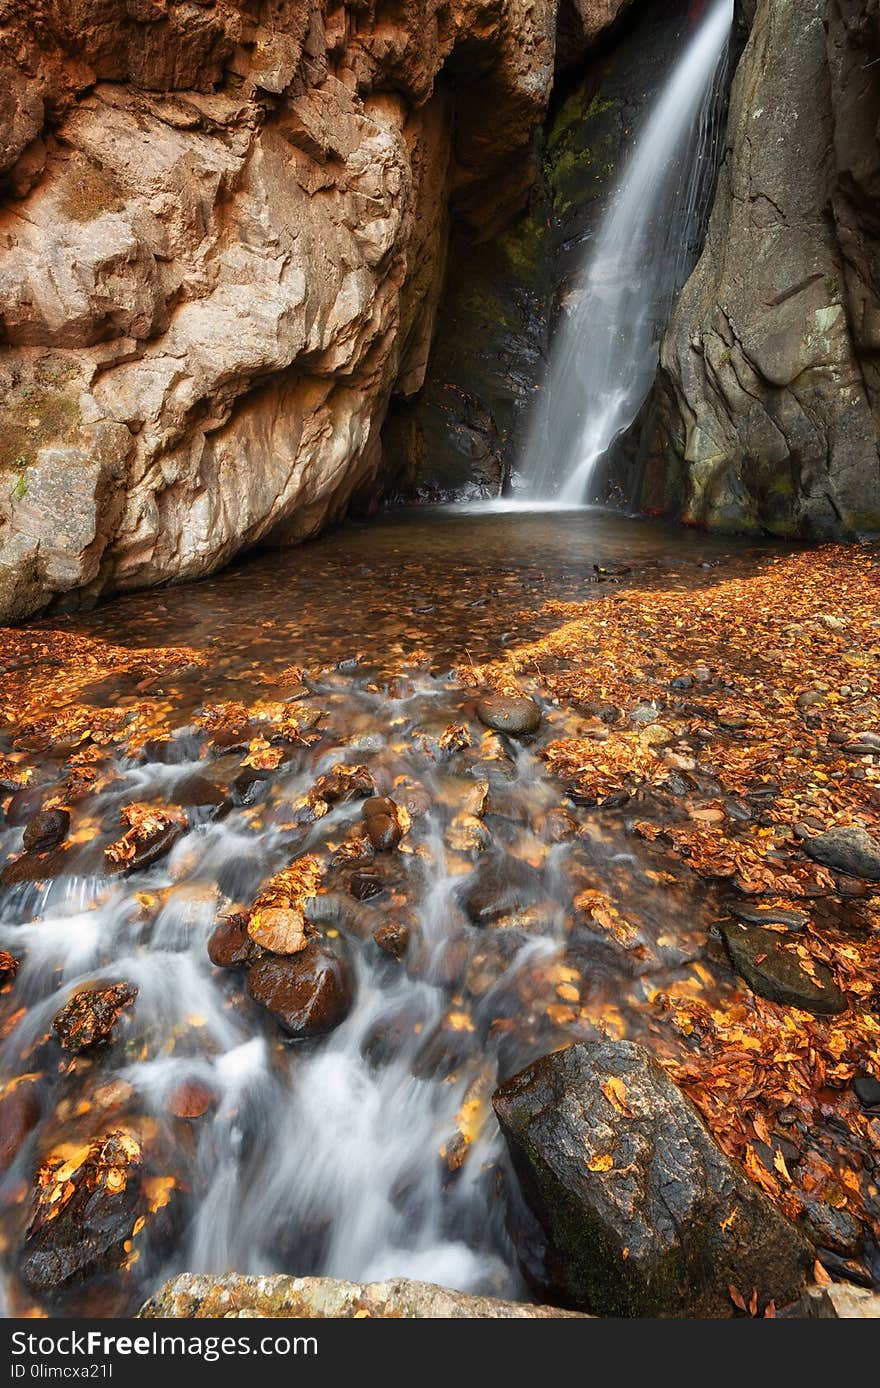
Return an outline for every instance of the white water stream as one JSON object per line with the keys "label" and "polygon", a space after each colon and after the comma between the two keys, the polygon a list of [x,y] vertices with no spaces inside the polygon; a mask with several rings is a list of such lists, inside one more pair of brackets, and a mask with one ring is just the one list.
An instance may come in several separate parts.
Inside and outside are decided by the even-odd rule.
{"label": "white water stream", "polygon": [[647,117],[595,239],[586,245],[583,272],[558,329],[548,378],[530,429],[522,470],[525,477],[524,497],[539,503],[554,499],[570,507],[592,500],[590,485],[597,466],[617,437],[632,423],[650,388],[656,368],[659,341],[677,295],[693,264],[693,240],[702,218],[707,162],[711,157],[717,126],[717,77],[727,56],[734,0],[714,0]]}

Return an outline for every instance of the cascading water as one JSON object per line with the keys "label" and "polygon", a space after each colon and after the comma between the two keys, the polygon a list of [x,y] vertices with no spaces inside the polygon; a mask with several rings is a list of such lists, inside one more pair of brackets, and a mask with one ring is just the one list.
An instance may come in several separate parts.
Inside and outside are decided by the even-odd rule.
{"label": "cascading water", "polygon": [[708,184],[714,172],[719,122],[718,78],[725,68],[733,14],[733,0],[714,0],[649,114],[624,171],[620,186],[594,241],[588,245],[582,278],[573,291],[554,347],[548,379],[530,430],[522,469],[526,485],[521,495],[537,502],[554,502],[574,506],[592,500],[589,487],[597,466],[621,432],[631,424],[648,393],[656,368],[658,344],[676,296],[696,259]]}
{"label": "cascading water", "polygon": [[[494,1084],[568,1039],[596,1036],[593,1019],[637,1037],[652,1023],[644,989],[665,988],[709,924],[689,899],[653,893],[624,825],[578,826],[540,759],[540,745],[583,717],[548,708],[539,746],[504,741],[478,724],[473,695],[450,668],[459,642],[474,660],[492,659],[532,625],[523,600],[578,598],[585,563],[612,559],[625,541],[634,564],[656,562],[652,536],[603,515],[592,526],[533,518],[423,522],[408,542],[395,522],[315,543],[308,555],[273,556],[191,588],[131,597],[82,620],[113,645],[136,631],[175,642],[185,634],[210,656],[209,666],[185,667],[158,693],[157,717],[168,699],[178,737],[128,753],[113,743],[86,748],[93,788],[73,805],[73,832],[61,863],[0,892],[0,948],[22,962],[0,1002],[0,1237],[9,1315],[41,1303],[69,1314],[124,1315],[176,1271],[321,1274],[361,1279],[403,1275],[496,1294],[523,1294],[498,1174],[504,1147],[490,1108]],[[218,921],[252,903],[268,879],[306,853],[323,862],[319,935],[350,969],[352,1007],[330,1033],[288,1044],[275,1021],[250,1000],[242,971],[213,967],[206,945]],[[84,1239],[60,1220],[28,1233],[34,1177],[43,1162],[77,1167],[90,1144],[115,1133],[137,1143],[143,1218],[129,1240],[136,1211],[99,1204]],[[200,710],[243,699],[279,717],[267,691],[286,689],[291,659],[308,665],[307,680],[282,706],[309,727],[318,718],[319,741],[288,745],[285,759],[254,792],[234,790],[245,747],[202,726]],[[379,791],[413,807],[410,826],[397,850],[351,861],[342,846],[364,847],[360,801],[340,801],[312,820],[304,811],[310,789],[338,763],[367,765]],[[109,1046],[75,1055],[60,1050],[51,1022],[74,992],[123,982],[136,986],[137,996]],[[118,836],[123,806],[186,806],[186,830],[166,856],[120,875],[107,871],[104,847]],[[633,976],[598,931],[575,926],[572,901],[600,888],[613,893],[625,920],[645,920]],[[65,760],[73,748],[31,731],[19,756],[34,764],[33,796],[64,792]],[[89,690],[125,712],[143,706],[143,693],[119,680]],[[0,818],[0,867],[19,858],[24,829],[6,810]],[[376,928],[403,924],[410,935],[401,961],[375,944]],[[381,890],[364,901],[352,889],[351,874],[366,861]],[[676,564],[683,548],[717,544],[700,536],[674,536]],[[106,1274],[101,1240],[116,1247]]]}

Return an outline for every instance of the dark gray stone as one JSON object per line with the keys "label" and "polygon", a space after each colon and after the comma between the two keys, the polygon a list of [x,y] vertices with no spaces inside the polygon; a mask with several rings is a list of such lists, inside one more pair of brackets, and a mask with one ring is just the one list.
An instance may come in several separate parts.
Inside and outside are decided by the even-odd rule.
{"label": "dark gray stone", "polygon": [[835,983],[830,971],[821,963],[815,962],[815,978],[806,972],[793,952],[784,945],[779,934],[758,926],[748,926],[741,923],[723,923],[720,930],[734,968],[756,993],[775,1002],[800,1008],[818,1015],[835,1015],[846,1010],[848,1002]]}
{"label": "dark gray stone", "polygon": [[497,1090],[493,1103],[524,1193],[543,1233],[542,1266],[527,1267],[532,1280],[567,1305],[610,1316],[730,1316],[733,1310],[728,1286],[757,1290],[759,1305],[794,1301],[806,1286],[814,1255],[810,1245],[717,1146],[694,1107],[644,1048],[629,1042],[602,1042],[588,1045],[579,1044],[536,1061]]}
{"label": "dark gray stone", "polygon": [[880,881],[880,843],[861,827],[837,827],[815,837],[809,838],[804,842],[804,849],[811,858],[823,865],[849,875],[873,881]]}

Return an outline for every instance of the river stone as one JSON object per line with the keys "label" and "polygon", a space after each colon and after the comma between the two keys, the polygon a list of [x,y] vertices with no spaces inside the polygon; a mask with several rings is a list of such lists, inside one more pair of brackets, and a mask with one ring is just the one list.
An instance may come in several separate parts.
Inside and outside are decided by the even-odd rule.
{"label": "river stone", "polygon": [[247,931],[248,919],[245,915],[233,915],[219,921],[209,938],[207,949],[210,960],[215,966],[227,968],[241,967],[251,962],[257,953],[257,947]]}
{"label": "river stone", "polygon": [[392,920],[383,923],[373,933],[373,940],[382,951],[398,960],[402,958],[406,952],[410,937],[410,930],[408,925],[404,922]]}
{"label": "river stone", "polygon": [[90,1272],[118,1267],[126,1255],[126,1246],[139,1215],[149,1211],[142,1197],[142,1159],[139,1144],[124,1132],[113,1132],[94,1141],[85,1160],[74,1170],[69,1183],[72,1187],[54,1219],[41,1218],[37,1207],[27,1231],[21,1272],[23,1281],[31,1290],[44,1292]]}
{"label": "river stone", "polygon": [[231,808],[231,799],[221,788],[207,777],[197,773],[192,773],[181,778],[167,795],[168,802],[184,809],[205,809],[225,807]]}
{"label": "river stone", "polygon": [[773,1299],[780,1307],[796,1299],[807,1283],[814,1256],[811,1245],[724,1154],[706,1129],[695,1107],[645,1049],[631,1042],[577,1044],[536,1061],[497,1089],[492,1101],[528,1204],[538,1223],[542,1259],[526,1268],[531,1280],[566,1305],[608,1316],[682,1316],[729,1317],[733,1312],[729,1286],[756,1291],[761,1308]]}
{"label": "river stone", "polygon": [[123,1010],[133,1002],[138,994],[138,988],[131,983],[122,982],[111,987],[95,989],[81,989],[74,993],[53,1019],[52,1026],[62,1047],[76,1054],[96,1045],[108,1042]]}
{"label": "river stone", "polygon": [[815,978],[806,972],[794,954],[783,945],[779,934],[758,926],[747,926],[741,923],[723,923],[721,933],[734,968],[756,993],[777,1003],[797,1007],[818,1015],[836,1015],[848,1009],[846,999],[835,983],[831,972],[822,963],[814,962]]}
{"label": "river stone", "polygon": [[171,822],[160,828],[146,839],[136,842],[134,857],[118,862],[106,861],[107,871],[117,874],[129,875],[150,867],[170,852],[182,835],[184,830],[177,823]]}
{"label": "river stone", "polygon": [[541,710],[534,700],[525,696],[511,696],[492,694],[482,698],[477,702],[476,711],[481,722],[491,729],[514,736],[522,736],[536,733],[541,723]]}
{"label": "river stone", "polygon": [[467,1294],[432,1284],[397,1278],[375,1283],[356,1283],[320,1277],[217,1275],[184,1273],[163,1285],[138,1312],[140,1318],[207,1318],[252,1317],[275,1318],[522,1318],[578,1318],[572,1313],[548,1307]]}
{"label": "river stone", "polygon": [[15,792],[11,797],[7,805],[5,815],[7,824],[16,827],[21,827],[27,824],[30,819],[41,810],[43,804],[49,793],[47,787],[25,787]]}
{"label": "river stone", "polygon": [[342,959],[317,941],[312,941],[300,953],[287,957],[265,956],[252,965],[248,973],[247,986],[252,998],[270,1012],[289,1035],[300,1039],[329,1032],[345,1019],[353,1000],[353,992],[348,969]]}
{"label": "river stone", "polygon": [[849,875],[873,881],[880,881],[880,843],[861,827],[836,827],[818,836],[806,839],[803,846],[807,854],[822,865]]}
{"label": "river stone", "polygon": [[24,1079],[0,1097],[0,1172],[7,1171],[30,1133],[37,1124],[40,1114],[38,1085],[35,1079]]}
{"label": "river stone", "polygon": [[539,893],[541,880],[538,871],[519,859],[509,856],[502,858],[488,858],[479,863],[467,881],[459,891],[459,899],[473,924],[485,925],[515,910],[527,908]]}
{"label": "river stone", "polygon": [[402,836],[402,830],[399,820],[397,807],[393,800],[386,797],[373,796],[364,801],[363,812],[368,837],[373,848],[377,852],[386,851],[396,848]]}
{"label": "river stone", "polygon": [[44,852],[56,848],[66,836],[70,826],[70,815],[68,811],[55,808],[40,811],[29,820],[24,830],[22,842],[26,851]]}
{"label": "river stone", "polygon": [[852,1087],[861,1105],[867,1109],[880,1109],[880,1080],[870,1075],[859,1075],[853,1080]]}
{"label": "river stone", "polygon": [[806,913],[792,909],[734,904],[730,908],[731,912],[739,921],[752,925],[766,925],[775,924],[782,925],[793,931],[800,931],[806,928],[810,919]]}
{"label": "river stone", "polygon": [[0,874],[0,886],[11,887],[27,883],[43,882],[52,880],[64,872],[68,859],[67,851],[62,848],[45,854],[26,852],[7,864]]}

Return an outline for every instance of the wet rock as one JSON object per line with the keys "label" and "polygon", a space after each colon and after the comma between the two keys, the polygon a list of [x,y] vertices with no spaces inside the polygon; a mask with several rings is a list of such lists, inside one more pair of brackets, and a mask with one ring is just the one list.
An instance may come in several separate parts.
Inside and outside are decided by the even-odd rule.
{"label": "wet rock", "polygon": [[252,998],[271,1013],[289,1035],[299,1038],[320,1035],[335,1028],[347,1015],[353,1000],[353,992],[348,968],[340,957],[318,942],[312,940],[301,953],[285,958],[267,955],[252,965],[248,973],[248,990]]}
{"label": "wet rock", "polygon": [[194,773],[179,780],[168,796],[169,802],[183,809],[206,809],[232,806],[230,798],[221,788],[208,778],[197,773]]}
{"label": "wet rock", "polygon": [[3,950],[0,953],[0,988],[4,987],[13,981],[17,973],[20,966],[20,960],[7,951]]}
{"label": "wet rock", "polygon": [[490,694],[480,699],[476,706],[477,715],[482,723],[493,730],[513,736],[523,736],[534,734],[540,726],[542,717],[540,708],[534,700],[525,696],[510,696],[498,694]]}
{"label": "wet rock", "polygon": [[29,820],[41,811],[43,804],[48,796],[48,790],[44,787],[26,787],[15,792],[11,797],[7,805],[5,815],[7,824],[14,827],[21,827],[27,824]]}
{"label": "wet rock", "polygon": [[823,865],[854,877],[880,882],[880,843],[862,827],[837,827],[815,837],[809,837],[804,842],[804,848],[808,856]]}
{"label": "wet rock", "polygon": [[529,906],[540,893],[540,873],[521,860],[511,857],[498,858],[492,857],[480,863],[457,894],[461,903],[473,924],[484,925],[512,912]]}
{"label": "wet rock", "polygon": [[25,851],[45,852],[58,847],[67,834],[70,826],[70,813],[63,809],[48,809],[39,812],[30,819],[25,827],[22,841]]}
{"label": "wet rock", "polygon": [[530,1234],[540,1242],[526,1258],[529,1280],[566,1304],[613,1316],[731,1316],[730,1285],[755,1289],[762,1309],[772,1298],[780,1306],[795,1300],[806,1284],[814,1257],[810,1244],[720,1150],[693,1106],[646,1051],[631,1042],[579,1044],[536,1061],[497,1090],[492,1101],[535,1222]]}
{"label": "wet rock", "polygon": [[109,988],[77,990],[53,1019],[52,1026],[62,1047],[74,1053],[79,1053],[93,1046],[109,1042],[121,1014],[138,996],[138,988],[131,983],[122,982]]}
{"label": "wet rock", "polygon": [[377,869],[364,868],[352,872],[349,879],[348,890],[357,901],[366,901],[374,898],[382,893],[385,889],[385,884],[381,875]]}
{"label": "wet rock", "polygon": [[144,743],[142,751],[144,761],[166,765],[175,765],[198,758],[203,742],[202,736],[192,733],[187,733],[176,737],[151,739]]}
{"label": "wet rock", "polygon": [[246,807],[256,804],[263,796],[268,786],[272,773],[266,769],[247,767],[238,773],[232,782],[233,802],[236,806]]}
{"label": "wet rock", "polygon": [[241,915],[232,915],[220,921],[209,938],[207,949],[211,962],[218,967],[231,968],[242,967],[250,963],[259,951],[248,933],[248,917]]}
{"label": "wet rock", "polygon": [[368,836],[373,847],[377,852],[393,850],[399,844],[403,831],[400,821],[396,804],[386,797],[377,797],[373,796],[364,802],[363,811]]}
{"label": "wet rock", "polygon": [[333,928],[362,939],[369,935],[368,914],[358,909],[347,894],[333,892],[321,892],[313,897],[306,899],[303,906],[305,917],[310,925]]}
{"label": "wet rock", "polygon": [[32,1291],[45,1292],[77,1276],[118,1265],[125,1256],[125,1246],[142,1211],[141,1189],[142,1159],[139,1143],[128,1133],[115,1132],[98,1139],[68,1160],[48,1158],[36,1175],[35,1209],[26,1234],[26,1255],[22,1265],[22,1279]]}
{"label": "wet rock", "polygon": [[372,1064],[378,1066],[389,1064],[410,1049],[425,1025],[425,1014],[414,1004],[404,1004],[391,1007],[382,1012],[370,1025],[361,1045],[361,1053]]}
{"label": "wet rock", "polygon": [[405,955],[410,940],[410,929],[406,923],[397,921],[386,921],[373,932],[373,939],[377,946],[384,952],[399,960]]}
{"label": "wet rock", "polygon": [[344,764],[338,764],[328,773],[319,777],[309,794],[309,800],[313,802],[319,799],[330,805],[354,799],[362,799],[366,797],[375,797],[377,788],[372,774],[366,766],[362,765],[349,766]]}
{"label": "wet rock", "polygon": [[849,1255],[858,1252],[861,1242],[861,1236],[858,1224],[846,1210],[837,1209],[825,1203],[818,1202],[805,1206],[805,1219],[809,1235],[817,1245],[844,1255]]}
{"label": "wet rock", "polygon": [[63,872],[67,864],[67,854],[63,848],[43,854],[32,852],[24,853],[6,865],[0,875],[0,886],[9,887],[29,883],[48,881],[52,880]]}
{"label": "wet rock", "polygon": [[822,963],[814,962],[815,978],[805,971],[795,955],[784,946],[778,933],[756,926],[748,926],[741,923],[725,923],[719,928],[734,968],[756,993],[775,1002],[800,1008],[818,1015],[835,1015],[847,1010],[847,1001],[835,983],[831,973]]}
{"label": "wet rock", "polygon": [[565,1318],[573,1313],[525,1303],[509,1302],[457,1292],[435,1285],[399,1278],[377,1283],[354,1283],[328,1278],[285,1276],[251,1277],[239,1275],[182,1274],[160,1288],[138,1313],[142,1318],[218,1318],[222,1317],[371,1318]]}
{"label": "wet rock", "polygon": [[543,839],[551,843],[560,843],[568,841],[576,835],[578,827],[577,821],[571,813],[563,808],[559,807],[550,810],[544,815],[537,818],[535,824],[535,832]]}
{"label": "wet rock", "polygon": [[809,923],[809,916],[802,912],[792,909],[734,904],[730,908],[732,914],[740,921],[752,925],[764,925],[777,924],[782,925],[793,931],[802,931]]}
{"label": "wet rock", "polygon": [[135,840],[133,856],[116,861],[108,860],[108,868],[110,872],[128,875],[148,868],[168,854],[183,834],[183,829],[181,825],[172,822],[165,825],[143,839]]}
{"label": "wet rock", "polygon": [[853,1080],[852,1087],[861,1105],[868,1110],[880,1109],[880,1079],[869,1075],[860,1075]]}
{"label": "wet rock", "polygon": [[0,1171],[7,1170],[38,1121],[41,1112],[36,1081],[23,1079],[6,1092],[0,1099]]}

